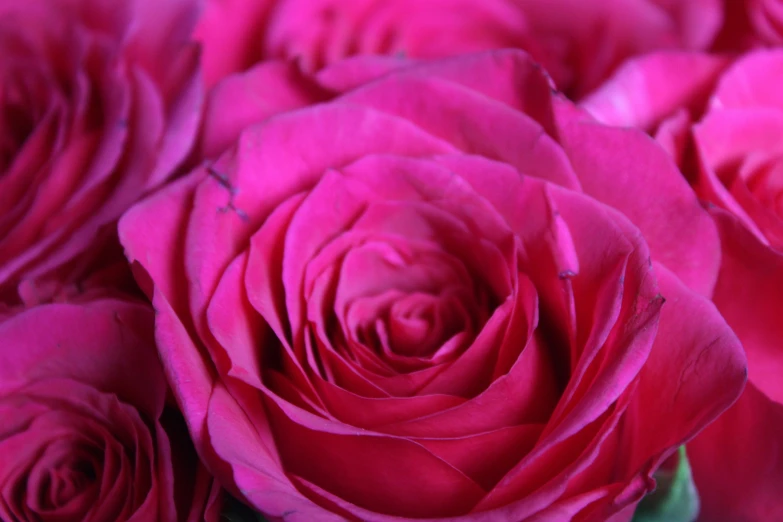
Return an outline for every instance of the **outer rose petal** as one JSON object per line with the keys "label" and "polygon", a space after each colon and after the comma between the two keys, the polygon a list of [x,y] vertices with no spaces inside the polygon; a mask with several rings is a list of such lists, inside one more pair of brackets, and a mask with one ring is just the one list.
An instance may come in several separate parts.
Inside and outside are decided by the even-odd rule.
{"label": "outer rose petal", "polygon": [[599,121],[608,125],[637,127],[651,132],[664,120],[683,107],[689,107],[696,111],[704,106],[719,76],[729,62],[728,58],[710,54],[671,52],[659,52],[629,60],[605,83],[579,104]]}
{"label": "outer rose petal", "polygon": [[[466,151],[500,159],[518,167],[522,172],[571,187],[580,185],[588,194],[622,211],[640,228],[652,249],[654,258],[664,263],[691,286],[706,295],[710,293],[716,276],[718,243],[713,224],[671,162],[657,146],[638,132],[598,126],[586,115],[579,115],[558,99],[555,104],[554,122],[550,104],[551,91],[540,70],[514,52],[500,51],[493,53],[413,66],[394,75],[394,81],[385,81],[383,77],[347,95],[347,99],[402,116]],[[518,114],[509,113],[506,128],[514,125],[516,137],[523,136],[523,145],[516,141],[493,140],[490,146],[479,139],[488,132],[480,124],[494,125],[505,114],[499,107],[474,95],[475,90],[535,117],[544,129]],[[324,72],[336,83],[340,74],[354,75],[352,68],[337,66]],[[445,101],[442,105],[422,107],[434,92]],[[563,158],[562,151],[543,134],[544,130],[563,144],[568,158]],[[510,81],[489,84],[478,79],[489,76],[506,78]],[[441,84],[441,78],[471,89],[465,92],[450,84]],[[466,125],[463,107],[472,115],[473,125]],[[622,156],[624,161],[618,161],[618,150],[636,151]],[[710,71],[723,65],[723,61],[710,64]],[[506,87],[519,83],[525,87],[510,90]],[[449,100],[458,105],[459,110],[450,110]],[[671,227],[672,220],[681,220],[682,226]],[[690,237],[672,234],[672,229]],[[570,161],[576,176],[571,170],[565,161]],[[635,160],[642,157],[649,158],[644,162]],[[406,79],[409,75],[423,80]],[[637,195],[628,199],[629,191]],[[403,85],[414,94],[404,95],[407,91]],[[649,204],[641,202],[653,197]]]}
{"label": "outer rose petal", "polygon": [[779,90],[774,88],[774,82],[769,78],[780,78],[783,74],[783,50],[759,50],[743,56],[722,76],[713,96],[711,104],[715,111],[724,108],[749,108],[758,107],[783,109],[783,95]]}
{"label": "outer rose petal", "polygon": [[[265,514],[272,516],[282,516],[295,512],[302,516],[311,516],[310,520],[327,520],[329,516],[325,510],[302,497],[280,467],[279,458],[276,454],[269,424],[263,419],[250,420],[231,394],[221,383],[214,388],[209,405],[208,429],[217,454],[231,470],[238,489],[248,502],[256,506],[262,505],[269,510]],[[257,470],[265,470],[260,476]],[[255,448],[249,453],[246,448]]]}
{"label": "outer rose petal", "polygon": [[710,296],[714,285],[719,264],[719,242],[714,224],[669,157],[647,136],[636,129],[621,129],[602,126],[588,118],[579,118],[578,113],[562,101],[556,105],[562,142],[581,183],[585,193],[621,211],[640,229],[650,247],[653,259],[663,264],[691,288],[704,295]]}
{"label": "outer rose petal", "polygon": [[[33,308],[14,319],[0,323],[0,333],[3,349],[0,353],[0,392],[14,388],[21,382],[54,377],[66,377],[86,382],[99,389],[110,390],[151,417],[156,418],[161,414],[166,387],[163,375],[156,371],[158,364],[155,352],[149,348],[152,343],[152,313],[146,306],[118,301],[98,301],[87,305],[58,304]],[[139,387],[135,375],[147,375],[145,387]],[[117,356],[106,356],[107,346],[112,346]],[[63,357],[63,351],[74,356]],[[81,326],[89,323],[90,329]],[[115,312],[107,314],[107,308]],[[48,326],[44,329],[39,326],[43,324]]]}
{"label": "outer rose petal", "polygon": [[[466,151],[496,157],[518,167],[522,172],[571,187],[580,185],[586,193],[622,211],[641,229],[652,250],[654,258],[661,261],[691,286],[706,295],[710,293],[716,276],[718,243],[713,224],[672,163],[660,149],[640,132],[599,126],[586,115],[579,114],[557,97],[552,115],[551,91],[541,71],[531,61],[512,51],[500,51],[430,64],[415,65],[394,75],[395,81],[385,81],[383,77],[348,95],[347,99],[402,116]],[[478,139],[488,131],[477,133],[485,119],[489,126],[506,114],[489,101],[476,98],[472,91],[477,91],[533,116],[544,129],[538,128],[528,119],[515,114],[519,121],[509,118],[505,126],[518,125],[516,136],[524,136],[524,155],[519,152],[520,145],[505,144],[503,140],[493,140],[490,148]],[[341,83],[340,74],[354,75],[352,68],[336,67],[325,72],[334,82]],[[464,125],[465,113],[448,109],[452,99],[471,112],[473,125]],[[433,92],[444,99],[443,105],[421,107]],[[544,130],[564,146],[567,160],[559,149],[542,134]],[[402,94],[400,77],[415,90],[409,97]],[[704,65],[710,74],[724,66],[721,60]],[[486,76],[509,79],[488,84],[479,80]],[[440,82],[441,79],[469,88],[466,92]],[[683,226],[671,226],[672,220],[681,220]],[[633,151],[622,155],[622,162],[618,150]],[[568,166],[565,161],[570,161],[577,178]],[[690,237],[672,234],[673,229]],[[507,89],[520,83],[524,88]],[[407,80],[408,75],[424,81]],[[628,198],[629,190],[636,195]],[[365,59],[372,67],[373,60]],[[650,198],[650,203],[639,203]],[[643,162],[636,159],[649,158]]]}
{"label": "outer rose petal", "polygon": [[295,64],[287,62],[271,61],[260,65],[244,73],[228,78],[211,90],[207,103],[205,117],[198,155],[205,158],[215,158],[237,140],[241,131],[249,125],[261,121],[278,113],[317,103],[325,99],[328,94],[303,75]]}
{"label": "outer rose petal", "polygon": [[780,492],[783,487],[783,442],[780,435],[783,431],[783,405],[770,399],[750,382],[736,404],[710,425],[688,445],[688,456],[701,502],[700,522],[727,521],[764,522],[781,519],[783,515],[783,503],[780,499]]}
{"label": "outer rose petal", "polygon": [[780,290],[783,286],[783,255],[772,251],[760,243],[737,221],[721,210],[714,209],[713,214],[718,225],[723,243],[721,269],[715,291],[714,302],[743,344],[748,360],[748,378],[751,383],[771,400],[783,405],[783,384],[780,377],[783,373],[783,352],[780,347],[783,336],[783,323],[780,319],[783,309],[783,294]]}
{"label": "outer rose petal", "polygon": [[205,8],[193,35],[197,41],[209,43],[203,47],[204,80],[207,88],[211,88],[218,81],[231,73],[242,71],[252,65],[257,59],[257,47],[261,44],[258,40],[258,27],[262,26],[275,0],[209,0],[204,2]]}
{"label": "outer rose petal", "polygon": [[783,516],[783,504],[778,493],[783,485],[783,463],[778,456],[782,453],[780,433],[783,428],[783,389],[780,384],[780,376],[783,371],[783,354],[780,349],[780,341],[783,336],[780,319],[783,308],[783,298],[779,290],[783,284],[783,257],[760,244],[744,226],[721,209],[713,209],[713,215],[719,227],[723,244],[722,265],[714,296],[715,303],[744,345],[748,361],[749,382],[739,401],[688,445],[688,454],[701,500],[701,520],[708,522],[715,520],[739,520],[753,522],[775,520]]}
{"label": "outer rose petal", "polygon": [[[710,301],[690,290],[664,267],[657,265],[656,270],[666,302],[663,307],[659,331],[650,357],[642,370],[635,406],[637,412],[629,414],[623,429],[629,441],[627,458],[620,459],[627,464],[626,473],[632,473],[646,461],[648,475],[659,465],[669,452],[695,435],[700,428],[713,420],[738,398],[746,379],[746,361],[738,340]],[[643,418],[657,428],[642,427],[636,423]],[[650,459],[652,454],[660,460]]]}

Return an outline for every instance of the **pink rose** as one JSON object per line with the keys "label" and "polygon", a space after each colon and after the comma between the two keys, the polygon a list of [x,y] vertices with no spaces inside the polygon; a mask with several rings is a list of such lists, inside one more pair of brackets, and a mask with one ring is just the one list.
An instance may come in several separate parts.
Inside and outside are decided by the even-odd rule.
{"label": "pink rose", "polygon": [[[558,94],[540,68],[518,51],[501,51],[420,64],[369,57],[338,63],[319,74],[318,83],[342,94],[330,102],[288,112],[247,127],[238,142],[215,163],[198,169],[130,210],[120,222],[120,237],[157,309],[156,334],[162,359],[200,455],[228,490],[265,514],[290,520],[397,520],[410,518],[480,520],[629,520],[637,501],[655,486],[651,474],[663,461],[735,400],[745,381],[744,359],[736,339],[707,298],[717,277],[719,243],[714,226],[664,152],[640,132],[600,126]],[[268,87],[266,76],[247,74],[246,93]],[[222,99],[230,119],[241,99],[228,95]]]}
{"label": "pink rose", "polygon": [[667,0],[623,0],[608,2],[586,2],[579,0],[484,0],[359,0],[350,2],[327,0],[209,0],[195,35],[204,45],[205,78],[209,86],[229,73],[240,71],[259,61],[277,58],[298,58],[307,70],[315,70],[345,57],[360,54],[384,54],[420,58],[440,58],[473,51],[506,48],[524,48],[550,72],[559,87],[571,96],[581,97],[601,82],[619,63],[631,56],[660,48],[703,49],[710,45],[722,21],[723,9],[720,0],[693,0],[686,2]]}
{"label": "pink rose", "polygon": [[749,383],[740,401],[689,446],[689,453],[702,503],[702,521],[735,520],[766,522],[783,518],[783,501],[779,494],[783,484],[783,443],[779,437],[783,419],[783,395],[780,380],[783,364],[781,315],[783,308],[783,154],[780,137],[783,130],[783,102],[777,86],[783,79],[783,51],[755,51],[730,64],[725,58],[694,54],[653,55],[630,63],[584,104],[601,121],[646,127],[672,153],[699,196],[710,204],[722,237],[721,268],[712,300],[743,343],[749,363]]}
{"label": "pink rose", "polygon": [[171,175],[193,146],[201,109],[202,89],[197,73],[196,46],[186,44],[198,13],[193,2],[181,0],[148,1],[80,0],[8,0],[0,5],[0,83],[3,89],[0,98],[0,300],[10,302],[47,300],[60,284],[77,281],[116,239],[116,220],[132,204]]}
{"label": "pink rose", "polygon": [[52,304],[31,308],[0,320],[0,461],[0,520],[19,520],[176,522],[204,520],[205,507],[216,521],[214,502],[219,489],[212,486],[212,479],[198,463],[178,412],[165,407],[167,385],[153,346],[153,311],[146,306],[110,298],[78,304]]}

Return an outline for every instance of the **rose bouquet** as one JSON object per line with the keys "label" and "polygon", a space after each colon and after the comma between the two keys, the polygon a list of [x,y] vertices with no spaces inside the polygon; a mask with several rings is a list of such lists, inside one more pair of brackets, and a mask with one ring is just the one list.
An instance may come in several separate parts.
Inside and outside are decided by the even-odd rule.
{"label": "rose bouquet", "polygon": [[778,375],[783,371],[783,169],[780,162],[783,101],[775,86],[783,73],[782,10],[775,2],[702,0],[533,1],[137,0],[0,0],[0,520],[7,521],[551,521],[768,521],[783,517],[783,462],[779,458],[783,421]]}

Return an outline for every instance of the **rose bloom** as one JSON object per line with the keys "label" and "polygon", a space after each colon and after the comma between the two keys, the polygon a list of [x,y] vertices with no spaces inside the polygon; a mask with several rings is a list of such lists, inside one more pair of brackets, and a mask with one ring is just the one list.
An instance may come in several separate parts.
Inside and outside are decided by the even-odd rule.
{"label": "rose bloom", "polygon": [[[651,475],[660,463],[735,400],[745,381],[745,359],[732,332],[708,300],[718,270],[718,237],[712,222],[664,152],[641,132],[602,127],[555,92],[542,70],[520,51],[498,51],[421,64],[367,57],[340,62],[318,74],[320,86],[342,94],[331,101],[280,114],[245,129],[235,147],[131,209],[120,221],[120,238],[157,311],[156,336],[168,376],[203,460],[231,492],[268,516],[294,520],[396,520],[403,519],[520,520],[629,520],[639,499],[655,487]],[[214,101],[230,119],[243,99],[227,88]],[[268,74],[241,75],[246,93],[269,91]]]}
{"label": "rose bloom", "polygon": [[778,494],[783,486],[783,447],[779,436],[783,425],[783,398],[779,377],[783,369],[783,326],[779,318],[783,309],[783,187],[783,149],[780,138],[783,128],[783,100],[776,86],[783,80],[783,53],[779,51],[754,51],[732,62],[724,58],[697,54],[657,54],[630,63],[584,104],[603,122],[644,127],[655,135],[680,165],[698,196],[709,204],[722,236],[721,266],[713,300],[744,345],[749,363],[749,383],[740,401],[688,447],[702,503],[704,520],[768,521],[783,518],[783,501]]}
{"label": "rose bloom", "polygon": [[617,65],[630,56],[661,48],[704,49],[710,45],[723,19],[722,0],[623,0],[611,2],[571,0],[359,0],[350,2],[333,0],[208,0],[195,34],[204,46],[204,75],[209,86],[231,72],[241,71],[259,61],[277,58],[298,58],[306,70],[315,70],[345,57],[361,54],[403,55],[415,58],[440,58],[474,51],[505,48],[524,48],[551,73],[558,86],[572,96],[581,96],[603,81]]}
{"label": "rose bloom", "polygon": [[9,303],[47,301],[62,283],[71,283],[97,267],[116,246],[116,220],[132,204],[171,175],[192,147],[197,129],[202,98],[196,47],[186,43],[197,16],[196,4],[183,0],[146,1],[82,0],[6,0],[0,6],[0,194],[0,300]]}
{"label": "rose bloom", "polygon": [[42,305],[0,318],[0,463],[0,519],[7,521],[57,520],[62,522],[101,521],[189,521],[206,520],[217,520],[217,486],[199,463],[177,411],[166,407],[167,385],[153,346],[153,312],[148,306],[114,299],[105,299],[78,303]]}

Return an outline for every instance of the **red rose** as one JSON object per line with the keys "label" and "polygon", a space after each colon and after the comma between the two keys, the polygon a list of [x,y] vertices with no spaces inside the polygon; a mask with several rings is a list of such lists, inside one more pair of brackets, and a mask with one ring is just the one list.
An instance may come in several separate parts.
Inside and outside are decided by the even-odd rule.
{"label": "red rose", "polygon": [[[0,320],[0,464],[0,520],[103,521],[203,521],[205,506],[214,502],[216,488],[208,501],[212,480],[197,461],[178,414],[165,408],[167,386],[156,355],[152,336],[153,312],[145,305],[109,299],[79,304],[49,304],[29,309]],[[214,506],[209,511],[216,520]]]}
{"label": "red rose", "polygon": [[783,397],[779,378],[783,369],[781,314],[783,310],[783,151],[779,137],[783,129],[783,100],[776,85],[783,79],[783,54],[779,51],[755,51],[729,64],[725,58],[694,54],[653,55],[630,63],[584,103],[602,121],[642,126],[655,134],[657,139],[667,147],[693,185],[696,194],[709,203],[722,237],[721,268],[712,299],[745,347],[749,366],[749,383],[739,402],[688,446],[694,475],[702,502],[702,521],[735,520],[766,522],[783,518],[783,501],[778,493],[783,486],[783,445],[780,439],[780,427],[783,423]]}
{"label": "red rose", "polygon": [[[156,334],[162,359],[201,456],[229,490],[267,515],[293,520],[388,520],[455,517],[464,520],[629,520],[637,501],[655,486],[651,474],[665,458],[733,402],[744,383],[744,359],[734,336],[707,299],[716,278],[718,239],[713,224],[663,151],[640,132],[602,127],[555,93],[542,70],[521,53],[506,50],[419,65],[369,58],[339,63],[317,77],[322,86],[345,93],[330,102],[281,114],[246,129],[238,142],[213,165],[200,168],[129,211],[120,222],[120,237],[157,309]],[[247,93],[266,86],[262,75],[247,74]],[[237,97],[224,97],[228,115],[236,112]]]}
{"label": "red rose", "polygon": [[3,87],[0,99],[0,299],[7,302],[47,300],[60,283],[69,283],[81,276],[112,240],[116,244],[116,220],[130,205],[168,178],[190,150],[196,134],[203,91],[197,75],[197,54],[194,45],[185,45],[198,12],[193,2],[173,0],[159,2],[98,0],[10,0],[0,5],[0,83]]}
{"label": "red rose", "polygon": [[242,70],[259,61],[277,58],[298,58],[307,70],[315,70],[345,57],[360,54],[400,54],[415,58],[440,58],[472,51],[506,48],[524,48],[551,73],[559,87],[574,96],[584,95],[601,82],[617,65],[630,56],[662,48],[704,49],[710,44],[722,20],[722,7],[719,0],[695,0],[684,2],[665,0],[622,0],[618,2],[586,2],[579,0],[487,0],[480,2],[469,0],[360,0],[349,2],[330,0],[209,0],[195,36],[204,44],[205,78],[210,85],[229,73]]}

